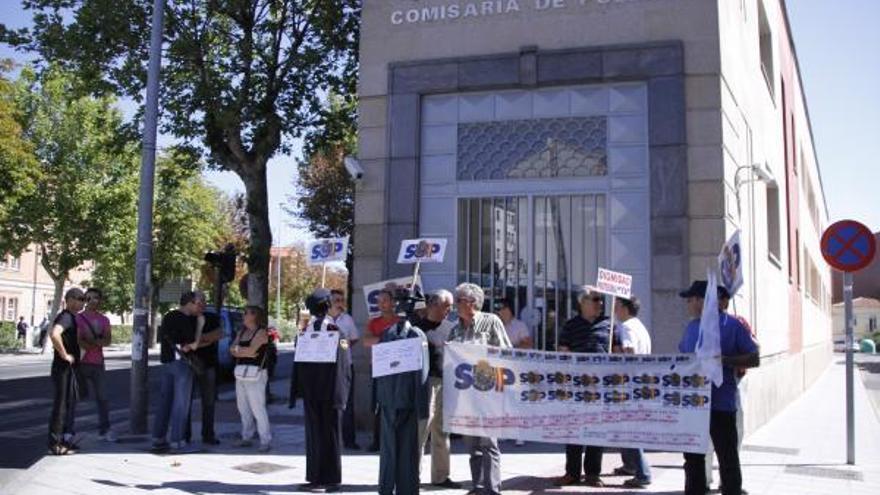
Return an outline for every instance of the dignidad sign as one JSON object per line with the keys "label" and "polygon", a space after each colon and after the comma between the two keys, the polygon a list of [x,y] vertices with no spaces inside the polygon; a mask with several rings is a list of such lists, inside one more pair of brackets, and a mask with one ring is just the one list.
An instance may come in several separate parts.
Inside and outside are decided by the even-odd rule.
{"label": "dignidad sign", "polygon": [[618,297],[626,298],[627,299],[631,297],[632,280],[632,276],[624,273],[611,271],[600,267],[598,270],[596,289],[601,292]]}

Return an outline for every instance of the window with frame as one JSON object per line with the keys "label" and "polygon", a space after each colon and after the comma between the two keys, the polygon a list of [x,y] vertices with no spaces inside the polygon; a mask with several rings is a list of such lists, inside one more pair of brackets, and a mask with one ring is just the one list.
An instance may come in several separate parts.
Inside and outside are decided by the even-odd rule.
{"label": "window with frame", "polygon": [[768,256],[777,266],[781,266],[780,217],[780,207],[779,188],[775,184],[767,186],[767,232]]}
{"label": "window with frame", "polygon": [[20,268],[21,262],[20,257],[10,257],[9,262],[9,269],[12,270],[16,271],[20,270]]}
{"label": "window with frame", "polygon": [[8,269],[8,264],[7,257],[8,256],[4,255],[0,258],[0,270],[7,269]]}
{"label": "window with frame", "polygon": [[5,297],[0,296],[0,321],[5,321],[5,304],[6,300]]}
{"label": "window with frame", "polygon": [[759,39],[760,59],[761,69],[772,98],[774,94],[773,75],[775,74],[774,69],[772,34],[766,11],[764,5],[763,0],[758,0]]}
{"label": "window with frame", "polygon": [[7,321],[14,321],[15,319],[18,308],[18,299],[14,297],[9,297],[6,302],[5,315]]}

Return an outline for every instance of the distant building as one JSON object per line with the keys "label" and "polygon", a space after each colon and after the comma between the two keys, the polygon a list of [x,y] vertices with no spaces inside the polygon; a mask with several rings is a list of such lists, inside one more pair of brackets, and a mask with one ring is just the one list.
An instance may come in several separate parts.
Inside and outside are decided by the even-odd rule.
{"label": "distant building", "polygon": [[[880,332],[880,300],[866,297],[858,297],[853,300],[853,334],[857,343],[861,338],[870,337],[874,334]],[[834,340],[841,340],[845,338],[844,302],[834,304],[833,309],[833,334]]]}
{"label": "distant building", "polygon": [[[536,345],[552,348],[554,333],[576,308],[576,287],[595,282],[599,266],[630,273],[657,352],[673,352],[686,323],[685,308],[677,293],[716,264],[721,245],[739,228],[745,281],[731,308],[751,321],[761,343],[762,367],[747,374],[748,393],[761,400],[746,401],[746,429],[753,430],[791,401],[824,370],[831,357],[831,276],[820,255],[819,236],[829,221],[797,57],[783,0],[668,0],[588,1],[364,0],[360,50],[358,157],[366,172],[356,188],[353,287],[412,273],[412,266],[396,264],[400,241],[412,237],[448,238],[445,261],[421,266],[424,289],[449,288],[466,281],[478,284],[487,292],[487,308],[499,297],[510,298],[540,336]],[[362,293],[355,289],[354,316],[361,325],[367,318]],[[368,380],[364,377],[358,401],[368,401]]]}
{"label": "distant building", "polygon": [[[39,248],[32,244],[28,249],[16,256],[10,255],[0,256],[0,321],[17,321],[22,315],[30,325],[39,324],[45,316],[51,318],[50,314],[54,295],[54,283],[40,262]],[[94,266],[93,262],[87,262],[82,267],[72,270],[63,290],[76,286],[81,286],[82,281],[90,278]]]}

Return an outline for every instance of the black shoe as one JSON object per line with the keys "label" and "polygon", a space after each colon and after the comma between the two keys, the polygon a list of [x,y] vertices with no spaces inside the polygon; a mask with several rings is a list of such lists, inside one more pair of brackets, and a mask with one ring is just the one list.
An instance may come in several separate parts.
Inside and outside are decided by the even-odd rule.
{"label": "black shoe", "polygon": [[220,445],[221,442],[215,437],[210,437],[206,438],[202,438],[202,443],[205,445],[214,445],[212,446]]}
{"label": "black shoe", "polygon": [[380,447],[379,444],[373,443],[375,444],[371,444],[367,449],[368,452],[372,452],[375,453],[380,451]]}
{"label": "black shoe", "polygon": [[451,480],[452,479],[448,478],[441,482],[436,483],[432,483],[433,486],[441,487],[443,488],[458,489],[462,487],[462,484]]}
{"label": "black shoe", "polygon": [[324,492],[327,493],[333,493],[340,492],[341,490],[341,485],[337,484],[332,484],[334,485],[329,485],[325,486]]}
{"label": "black shoe", "polygon": [[355,441],[354,443],[350,443],[344,444],[344,448],[351,450],[361,450],[361,447]]}

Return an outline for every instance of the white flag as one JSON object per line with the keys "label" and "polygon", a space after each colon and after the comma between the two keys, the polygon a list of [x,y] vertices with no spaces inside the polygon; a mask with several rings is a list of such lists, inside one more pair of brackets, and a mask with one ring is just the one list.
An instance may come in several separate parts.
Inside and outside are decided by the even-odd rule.
{"label": "white flag", "polygon": [[717,279],[714,271],[710,267],[707,271],[707,286],[700,323],[700,335],[696,349],[696,354],[700,361],[704,372],[716,387],[720,387],[723,382],[723,369],[720,362],[721,350],[719,309],[717,289]]}

